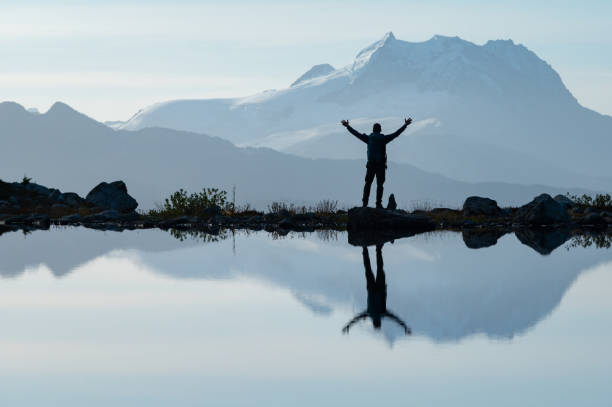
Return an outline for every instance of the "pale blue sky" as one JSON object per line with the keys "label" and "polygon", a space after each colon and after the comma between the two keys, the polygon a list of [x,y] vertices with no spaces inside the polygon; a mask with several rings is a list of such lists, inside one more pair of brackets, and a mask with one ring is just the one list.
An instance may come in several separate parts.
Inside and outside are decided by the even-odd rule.
{"label": "pale blue sky", "polygon": [[436,34],[458,36],[481,45],[489,39],[510,38],[534,51],[557,70],[568,87],[583,105],[606,114],[612,113],[612,1],[412,1],[331,1],[225,1],[88,1],[0,2],[0,100],[12,100],[44,111],[58,99],[99,120],[127,119],[140,108],[153,103],[174,98],[194,98],[242,96],[270,88],[283,88],[314,64],[326,62],[338,67],[348,64],[360,49],[377,40],[387,31],[393,31],[399,40],[423,41]]}

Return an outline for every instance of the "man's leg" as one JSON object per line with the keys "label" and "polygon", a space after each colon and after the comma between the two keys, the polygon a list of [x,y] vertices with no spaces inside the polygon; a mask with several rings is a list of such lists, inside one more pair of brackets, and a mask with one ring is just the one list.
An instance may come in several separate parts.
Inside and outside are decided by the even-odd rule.
{"label": "man's leg", "polygon": [[365,184],[364,186],[362,202],[363,202],[363,207],[367,207],[370,193],[371,185],[373,181],[375,174],[376,174],[374,166],[369,163],[367,165],[367,169],[365,179]]}
{"label": "man's leg", "polygon": [[382,208],[383,186],[385,180],[386,164],[381,163],[376,170],[377,187],[376,196],[376,208]]}

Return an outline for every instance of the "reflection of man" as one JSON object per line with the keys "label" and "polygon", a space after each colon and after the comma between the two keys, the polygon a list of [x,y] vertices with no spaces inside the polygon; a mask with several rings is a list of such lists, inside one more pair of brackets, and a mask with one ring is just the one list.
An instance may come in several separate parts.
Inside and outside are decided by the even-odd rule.
{"label": "reflection of man", "polygon": [[383,318],[387,317],[399,324],[404,330],[406,335],[411,335],[411,329],[397,316],[387,310],[386,305],[387,292],[386,287],[385,274],[383,268],[382,245],[376,245],[377,272],[375,278],[372,271],[371,266],[368,249],[364,245],[362,253],[367,284],[367,291],[368,295],[367,304],[367,309],[354,317],[343,329],[343,333],[348,333],[352,325],[358,321],[364,319],[371,318],[373,325],[375,329],[380,329]]}

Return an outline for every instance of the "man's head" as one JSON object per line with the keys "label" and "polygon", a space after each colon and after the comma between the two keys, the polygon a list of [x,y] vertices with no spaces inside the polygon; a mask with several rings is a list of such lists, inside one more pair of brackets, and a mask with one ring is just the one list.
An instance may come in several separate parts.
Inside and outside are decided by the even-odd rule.
{"label": "man's head", "polygon": [[380,133],[381,131],[381,125],[379,123],[375,123],[373,126],[373,132],[376,133]]}

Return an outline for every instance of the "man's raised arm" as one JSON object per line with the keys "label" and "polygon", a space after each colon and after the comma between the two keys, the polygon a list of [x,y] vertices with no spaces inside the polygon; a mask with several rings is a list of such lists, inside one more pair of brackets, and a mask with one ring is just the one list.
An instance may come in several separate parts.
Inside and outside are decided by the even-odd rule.
{"label": "man's raised arm", "polygon": [[385,136],[386,140],[387,144],[388,143],[400,135],[407,127],[409,125],[412,123],[412,118],[407,118],[409,119],[405,119],[405,123],[395,132],[391,134]]}
{"label": "man's raised arm", "polygon": [[355,129],[350,126],[348,120],[343,120],[342,119],[341,124],[346,127],[349,132],[359,139],[365,143],[368,143],[368,138],[365,134],[357,132]]}

